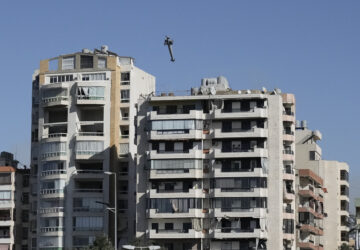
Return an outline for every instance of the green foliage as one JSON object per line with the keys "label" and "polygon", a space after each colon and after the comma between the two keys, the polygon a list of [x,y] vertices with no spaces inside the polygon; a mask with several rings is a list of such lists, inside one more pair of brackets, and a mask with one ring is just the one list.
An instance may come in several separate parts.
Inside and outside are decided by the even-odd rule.
{"label": "green foliage", "polygon": [[112,244],[107,237],[103,235],[104,236],[97,236],[95,240],[92,245],[88,247],[88,250],[114,250],[114,246],[113,248]]}
{"label": "green foliage", "polygon": [[340,246],[340,250],[351,250],[351,248],[345,243],[344,243]]}

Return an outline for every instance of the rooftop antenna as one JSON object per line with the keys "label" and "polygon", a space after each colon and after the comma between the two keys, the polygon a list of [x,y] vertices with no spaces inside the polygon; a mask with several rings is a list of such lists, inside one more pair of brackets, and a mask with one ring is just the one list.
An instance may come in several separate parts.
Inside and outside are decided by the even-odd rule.
{"label": "rooftop antenna", "polygon": [[172,62],[176,61],[175,60],[173,56],[172,50],[173,40],[170,39],[170,37],[166,36],[166,38],[164,42],[165,47],[167,45],[168,47],[171,59]]}

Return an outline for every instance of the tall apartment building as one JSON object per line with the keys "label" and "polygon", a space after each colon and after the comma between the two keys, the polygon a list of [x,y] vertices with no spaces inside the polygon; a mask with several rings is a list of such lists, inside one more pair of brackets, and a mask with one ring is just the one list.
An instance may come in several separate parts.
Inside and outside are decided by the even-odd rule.
{"label": "tall apartment building", "polygon": [[[321,221],[314,223],[323,223],[323,240],[319,243],[323,245],[323,249],[330,250],[336,250],[344,243],[348,243],[349,239],[348,235],[349,229],[348,225],[349,211],[349,184],[348,180],[349,170],[349,166],[344,162],[321,160],[322,152],[320,146],[316,143],[323,138],[319,131],[312,131],[307,128],[306,123],[304,120],[301,124],[297,123],[296,134],[296,169],[307,169],[311,171],[313,176],[321,177],[318,181],[314,180],[314,188],[323,186],[325,189],[318,189],[310,199],[313,205],[309,203],[307,207],[308,217]],[[300,242],[316,243],[318,240],[304,234],[300,236]],[[301,212],[303,208],[300,205],[297,212]],[[322,178],[323,183],[320,182]]]}
{"label": "tall apartment building", "polygon": [[2,152],[0,156],[0,236],[0,250],[18,250],[27,249],[28,228],[29,214],[29,176],[30,172],[29,169],[24,168],[24,169],[17,168],[17,161],[13,159],[12,153]]}
{"label": "tall apartment building", "polygon": [[[97,235],[105,233],[114,241],[115,220],[113,212],[109,208],[114,208],[117,196],[118,217],[117,226],[118,243],[128,243],[135,233],[135,189],[133,184],[135,180],[135,165],[134,161],[136,150],[134,143],[134,118],[136,113],[135,104],[141,94],[149,94],[155,90],[155,78],[135,66],[133,58],[120,56],[108,50],[107,46],[102,46],[101,50],[96,49],[92,51],[86,49],[72,54],[63,55],[40,62],[40,67],[33,75],[32,143],[31,162],[32,177],[31,182],[31,204],[32,212],[30,218],[30,243],[32,249],[75,249],[90,245]],[[114,189],[115,180],[118,188],[116,193]]]}
{"label": "tall apartment building", "polygon": [[295,201],[294,182],[295,146],[294,142],[295,118],[295,100],[293,94],[281,94],[281,90],[269,91],[252,90],[232,91],[224,77],[202,79],[201,89],[193,88],[190,96],[176,96],[172,93],[157,96],[151,95],[139,101],[138,111],[137,198],[137,216],[136,225],[137,237],[142,238],[149,244],[154,243],[162,246],[169,250],[196,249],[277,249],[295,250]]}
{"label": "tall apartment building", "polygon": [[297,215],[296,224],[298,225],[297,236],[297,247],[301,250],[314,249],[323,250],[324,241],[327,240],[323,237],[324,233],[324,225],[323,220],[325,215],[324,212],[324,193],[326,190],[323,185],[323,179],[319,176],[309,169],[299,169],[298,171],[296,183],[296,195],[297,193],[296,206]]}

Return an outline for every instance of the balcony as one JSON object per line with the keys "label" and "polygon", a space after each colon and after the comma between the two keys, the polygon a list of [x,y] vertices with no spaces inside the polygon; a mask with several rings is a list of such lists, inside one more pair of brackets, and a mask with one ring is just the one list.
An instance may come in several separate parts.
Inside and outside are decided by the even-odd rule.
{"label": "balcony", "polygon": [[44,217],[59,217],[63,216],[64,211],[64,207],[50,207],[46,208],[40,208],[38,212]]}
{"label": "balcony", "polygon": [[78,84],[77,82],[77,87],[76,104],[79,105],[105,105],[105,89],[106,85],[105,83],[97,82],[79,82]]}
{"label": "balcony", "polygon": [[213,167],[214,171],[213,172],[213,176],[217,178],[223,177],[227,177],[231,178],[236,177],[266,177],[268,172],[264,169],[260,167],[256,168],[246,168],[242,169],[236,168],[225,168],[220,164],[215,164]]}
{"label": "balcony", "polygon": [[180,119],[187,120],[185,119],[196,120],[202,120],[206,117],[202,110],[191,110],[177,109],[177,113],[168,113],[165,111],[160,110],[158,111],[149,111],[148,116],[149,120],[173,120]]}
{"label": "balcony", "polygon": [[266,238],[268,233],[264,230],[257,228],[252,229],[230,228],[222,228],[220,229],[215,229],[214,232],[214,238],[217,239],[229,239],[233,238],[237,239],[248,238]]}
{"label": "balcony", "polygon": [[316,210],[307,204],[300,204],[298,210],[298,212],[306,212],[310,213],[316,217],[314,218],[323,219],[324,217],[324,215],[322,213],[315,211]]}
{"label": "balcony", "polygon": [[64,197],[64,190],[62,189],[41,189],[40,192],[40,196],[41,194],[42,198],[50,198],[48,199],[55,198],[60,198]]}
{"label": "balcony", "polygon": [[263,128],[242,129],[233,128],[229,131],[222,129],[218,128],[214,130],[214,138],[260,138],[264,138],[268,137],[268,130]]}
{"label": "balcony", "polygon": [[227,150],[223,150],[220,148],[215,148],[214,151],[214,158],[230,158],[245,157],[249,158],[264,157],[268,157],[268,150],[264,148],[237,149],[235,148]]}
{"label": "balcony", "polygon": [[154,150],[150,151],[149,155],[149,159],[202,159],[203,157],[203,150],[197,149],[191,149],[189,150],[180,150],[168,151]]}
{"label": "balcony", "polygon": [[290,149],[286,149],[284,150],[283,151],[283,161],[293,161],[295,160],[294,151]]}
{"label": "balcony", "polygon": [[73,231],[76,232],[103,232],[104,228],[102,227],[73,227]]}
{"label": "balcony", "polygon": [[41,178],[44,180],[49,179],[47,180],[54,179],[66,179],[67,177],[67,171],[63,169],[55,169],[51,170],[46,170],[41,172]]}
{"label": "balcony", "polygon": [[42,98],[42,106],[45,107],[62,106],[68,106],[69,104],[69,100],[68,96],[55,96],[51,97],[46,97]]}
{"label": "balcony", "polygon": [[295,140],[295,136],[293,131],[285,130],[283,132],[283,140],[285,141],[294,142]]}
{"label": "balcony", "polygon": [[[298,192],[300,196],[305,197],[310,197],[321,202],[323,202],[323,198],[319,191],[314,191],[318,188],[315,189],[312,185],[308,185],[304,186],[300,186]],[[321,190],[320,187],[319,189]]]}
{"label": "balcony", "polygon": [[265,208],[240,208],[232,207],[228,208],[222,207],[224,208],[215,208],[213,209],[213,213],[214,217],[218,217],[222,218],[229,217],[239,218],[243,217],[264,218],[267,214],[267,209]]}
{"label": "balcony", "polygon": [[226,119],[245,118],[265,118],[268,116],[268,112],[266,108],[260,108],[254,107],[256,108],[253,108],[248,111],[244,111],[240,109],[225,110],[217,109],[216,109],[212,115],[213,115],[213,119]]}
{"label": "balcony", "polygon": [[82,140],[77,140],[76,143],[76,152],[75,152],[77,161],[78,160],[97,159],[103,159],[104,155],[103,151],[104,149],[104,145],[103,141],[99,141],[95,140],[94,141]]}
{"label": "balcony", "polygon": [[64,231],[64,228],[60,226],[56,226],[52,227],[40,227],[40,233],[45,236],[62,236]]}
{"label": "balcony", "polygon": [[315,225],[308,223],[301,223],[301,225],[300,230],[303,231],[311,233],[315,235],[321,235],[319,236],[323,235],[323,229],[319,227],[318,227]]}
{"label": "balcony", "polygon": [[100,141],[104,140],[104,131],[103,126],[104,128],[104,122],[102,121],[82,121],[78,123],[78,131],[76,135],[76,140],[79,141],[84,140],[93,141],[100,140]]}
{"label": "balcony", "polygon": [[198,232],[193,229],[183,230],[184,229],[179,229],[167,230],[163,229],[153,230],[153,229],[149,231],[149,238],[152,239],[176,239],[183,238],[181,239],[198,238],[203,238],[203,234],[202,232]]}
{"label": "balcony", "polygon": [[205,174],[203,169],[155,169],[151,169],[150,172],[150,179],[170,179],[168,178],[174,179],[193,178],[203,178]]}
{"label": "balcony", "polygon": [[215,188],[210,191],[210,195],[213,197],[266,197],[268,193],[266,188]]}
{"label": "balcony", "polygon": [[283,111],[283,121],[286,122],[294,123],[295,121],[295,116],[294,112],[290,111]]}
{"label": "balcony", "polygon": [[149,140],[191,140],[189,139],[199,140],[203,138],[205,138],[206,134],[203,134],[203,130],[189,129],[184,129],[182,130],[153,130],[149,132]]}
{"label": "balcony", "polygon": [[158,209],[147,209],[147,218],[161,219],[164,218],[203,218],[208,217],[209,214],[207,209],[199,209],[191,208],[186,212],[159,212]]}
{"label": "balcony", "polygon": [[205,198],[205,197],[208,193],[208,191],[204,189],[198,188],[196,189],[192,188],[187,190],[183,189],[165,190],[154,189],[150,189],[149,196],[149,198],[174,198],[172,197],[181,198]]}
{"label": "balcony", "polygon": [[284,93],[286,94],[282,94],[282,97],[283,103],[292,105],[295,104],[295,98],[293,94]]}

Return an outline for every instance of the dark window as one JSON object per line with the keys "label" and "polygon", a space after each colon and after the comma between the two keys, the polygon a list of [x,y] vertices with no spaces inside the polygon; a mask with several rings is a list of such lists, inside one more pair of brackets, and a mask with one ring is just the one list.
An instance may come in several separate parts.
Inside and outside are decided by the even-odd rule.
{"label": "dark window", "polygon": [[339,179],[343,180],[348,181],[349,175],[347,171],[345,170],[341,170],[340,172],[340,176],[341,178]]}
{"label": "dark window", "polygon": [[130,81],[130,72],[123,72],[125,73],[121,73],[121,79],[122,83],[124,81]]}
{"label": "dark window", "polygon": [[177,106],[175,105],[168,105],[170,106],[166,106],[166,113],[169,114],[176,114],[177,112]]}
{"label": "dark window", "polygon": [[173,223],[165,223],[165,230],[173,230]]}
{"label": "dark window", "polygon": [[186,234],[189,230],[190,229],[192,228],[192,224],[190,223],[183,223],[183,230]]}
{"label": "dark window", "polygon": [[284,219],[283,222],[283,232],[289,234],[293,234],[294,232],[294,220],[290,219]]}
{"label": "dark window", "polygon": [[82,55],[81,58],[80,65],[81,69],[88,68],[93,68],[93,56],[88,56]]}
{"label": "dark window", "polygon": [[157,233],[158,231],[158,223],[152,223],[152,228],[150,229],[155,230],[156,230]]}
{"label": "dark window", "polygon": [[315,151],[311,151],[309,152],[310,156],[310,160],[315,160]]}

